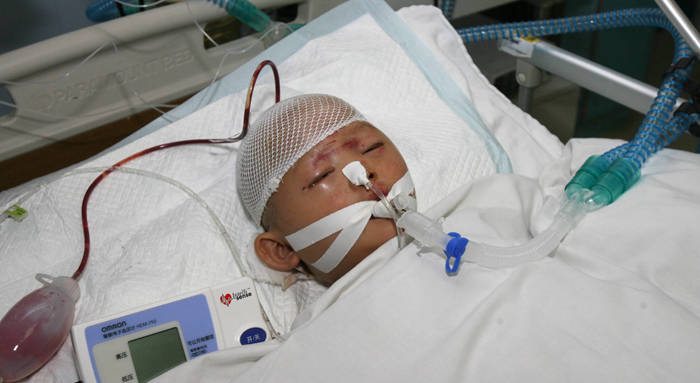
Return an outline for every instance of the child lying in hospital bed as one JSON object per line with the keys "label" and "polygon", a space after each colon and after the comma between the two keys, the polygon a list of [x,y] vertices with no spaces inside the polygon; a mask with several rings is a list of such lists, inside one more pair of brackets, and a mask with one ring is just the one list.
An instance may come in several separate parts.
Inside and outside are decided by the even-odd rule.
{"label": "child lying in hospital bed", "polygon": [[[690,339],[700,339],[694,290],[681,275],[698,265],[684,256],[693,239],[680,239],[674,217],[687,221],[686,211],[696,211],[697,207],[648,202],[661,200],[669,192],[664,185],[698,184],[698,176],[690,176],[699,165],[686,154],[666,152],[648,169],[647,178],[623,199],[587,219],[584,226],[571,233],[554,257],[512,269],[494,271],[467,264],[455,277],[447,277],[437,260],[441,258],[412,244],[398,254],[395,240],[384,244],[333,284],[327,291],[295,319],[290,337],[283,345],[263,344],[244,350],[227,350],[163,376],[163,380],[205,376],[202,381],[382,381],[677,381],[698,378],[697,351]],[[554,198],[588,155],[601,153],[618,144],[610,141],[574,141],[561,152],[554,152],[535,128],[524,136],[510,129],[519,118],[495,96],[487,98],[477,91],[480,81],[471,81],[467,86],[477,107],[495,107],[499,112],[482,114],[511,155],[518,176],[488,176],[454,189],[425,213],[436,219],[446,215],[445,228],[457,230],[467,228],[474,237],[496,245],[520,245],[541,229]],[[652,215],[669,228],[661,241],[651,241],[658,229],[646,216]],[[431,175],[424,173],[415,178],[419,200],[433,190],[419,189]],[[529,135],[543,146],[519,156]],[[422,172],[422,166],[411,167],[411,171]]]}
{"label": "child lying in hospital bed", "polygon": [[371,190],[352,184],[341,171],[351,162],[360,161],[368,173],[368,177],[384,195],[388,195],[396,182],[407,175],[408,169],[405,161],[392,141],[378,129],[370,124],[355,108],[337,97],[316,94],[299,96],[284,100],[271,108],[261,116],[243,142],[237,165],[238,188],[248,212],[266,230],[255,238],[255,251],[264,263],[275,270],[290,271],[304,265],[321,280],[330,284],[341,277],[380,246],[397,235],[393,220],[385,218],[374,219],[367,217],[356,240],[350,240],[344,245],[338,246],[340,231],[325,237],[317,235],[311,240],[297,240],[293,245],[294,238],[316,234],[310,226],[325,217],[363,201],[378,201],[379,197]]}
{"label": "child lying in hospital bed", "polygon": [[[281,346],[269,343],[219,353],[164,374],[158,382],[185,381],[198,377],[204,382],[251,381],[419,381],[454,375],[481,379],[529,381],[544,374],[557,381],[576,371],[577,376],[568,381],[594,381],[605,378],[688,377],[698,372],[692,361],[697,355],[688,339],[700,336],[694,318],[637,275],[640,265],[650,265],[649,260],[611,260],[609,250],[595,250],[596,239],[620,233],[595,217],[593,226],[575,234],[553,258],[512,269],[493,271],[469,264],[458,276],[447,277],[433,254],[412,244],[400,252],[394,241],[381,245],[396,234],[391,220],[371,220],[346,258],[327,274],[314,267],[336,236],[314,251],[298,254],[286,238],[325,217],[358,202],[376,199],[365,187],[355,185],[339,170],[356,160],[363,163],[370,179],[386,193],[408,170],[404,159],[387,136],[364,121],[356,120],[354,108],[330,96],[308,95],[287,99],[264,113],[284,117],[286,109],[319,99],[337,100],[298,118],[305,123],[255,124],[250,138],[262,133],[265,137],[254,151],[244,143],[238,161],[270,165],[259,159],[268,157],[280,137],[305,137],[305,132],[325,131],[312,139],[301,138],[286,164],[252,181],[245,177],[242,164],[237,171],[240,190],[250,189],[253,182],[272,195],[256,205],[267,208],[255,210],[254,198],[244,202],[251,216],[267,229],[255,241],[259,257],[269,266],[287,272],[303,261],[318,278],[334,285],[295,321],[291,337]],[[426,213],[433,217],[448,217],[445,224],[448,229],[469,230],[472,235],[502,244],[515,244],[527,241],[548,209],[545,189],[561,182],[560,175],[568,172],[570,157],[546,169],[540,182],[522,176],[496,175],[479,179],[456,190]],[[577,159],[610,144],[601,143],[568,148]],[[557,350],[559,364],[545,372],[540,369],[552,357],[550,348]],[[611,209],[613,215],[630,213],[624,202]],[[315,121],[318,116],[341,115],[330,124]],[[648,332],[659,323],[671,325],[659,335]],[[494,361],[513,364],[494,371]],[[308,371],[293,368],[300,363],[309,363]],[[628,239],[618,238],[622,247],[630,245]],[[581,256],[580,250],[603,258]],[[432,364],[424,367],[419,361],[424,358]],[[627,223],[619,217],[608,220]],[[644,190],[655,194],[654,186]],[[678,268],[663,261],[664,267]],[[666,221],[667,214],[656,215]]]}
{"label": "child lying in hospital bed", "polygon": [[[424,253],[412,244],[397,255],[396,241],[389,240],[326,290],[304,280],[282,293],[272,269],[257,267],[255,252],[246,251],[250,273],[264,282],[256,285],[266,312],[289,340],[228,349],[194,359],[162,377],[161,382],[206,380],[220,367],[219,381],[227,381],[239,374],[240,381],[649,381],[694,381],[697,376],[699,335],[696,274],[698,239],[685,234],[697,215],[698,161],[688,153],[664,151],[649,163],[643,179],[619,201],[590,217],[566,239],[554,258],[496,272],[466,263],[455,277],[444,275],[444,255]],[[420,209],[436,219],[446,215],[445,229],[468,226],[473,237],[495,245],[518,245],[531,237],[528,225],[545,204],[546,196],[556,195],[589,154],[600,154],[618,143],[606,141],[574,141],[566,148],[542,127],[490,87],[471,62],[454,31],[435,9],[425,7],[361,17],[352,25],[309,42],[279,68],[287,86],[304,93],[328,93],[350,101],[398,146],[414,178]],[[237,278],[237,269],[217,231],[176,191],[146,181],[115,175],[94,197],[95,254],[80,283],[85,294],[79,303],[76,324]],[[37,222],[31,216],[23,222],[36,230],[2,230],[5,249],[2,274],[9,293],[0,299],[6,307],[36,287],[32,277],[37,271],[64,272],[74,264],[80,219],[63,213],[75,211],[74,189],[84,190],[91,178],[72,184],[57,183],[31,207]],[[239,209],[230,169],[237,164],[237,149],[192,147],[134,164],[190,184],[220,213],[239,247],[260,234]],[[230,115],[244,102],[234,94],[200,112],[93,161],[90,166],[108,166],[138,150],[172,140],[192,138],[194,131],[205,137],[223,136],[241,123]],[[439,96],[425,78],[447,71],[512,159],[514,176],[487,176],[507,167],[486,146],[493,143],[475,133],[479,123],[458,116],[462,98]],[[378,22],[402,17],[444,66],[420,72],[398,43],[383,32],[391,29]],[[70,341],[31,381],[77,381]],[[17,256],[11,249],[18,248],[34,257]],[[360,83],[358,91],[347,82]],[[3,202],[17,197],[5,194]],[[460,99],[457,106],[445,104]]]}

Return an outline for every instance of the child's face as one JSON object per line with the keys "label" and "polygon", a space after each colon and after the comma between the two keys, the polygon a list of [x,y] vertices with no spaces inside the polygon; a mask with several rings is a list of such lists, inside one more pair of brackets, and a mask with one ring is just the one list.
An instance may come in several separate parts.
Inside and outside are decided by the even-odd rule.
{"label": "child's face", "polygon": [[[269,229],[267,234],[283,238],[298,231],[328,215],[357,202],[380,199],[372,191],[351,183],[341,171],[345,166],[354,161],[360,161],[367,171],[369,180],[386,195],[395,183],[408,171],[405,161],[398,150],[386,135],[368,123],[359,121],[353,123],[329,136],[300,158],[284,176],[277,191],[269,199],[263,219],[263,225]],[[338,232],[298,252],[294,252],[284,238],[286,246],[298,259],[282,266],[278,264],[271,265],[262,255],[263,260],[274,268],[284,269],[303,260],[319,278],[329,283],[337,280],[380,246],[397,235],[394,220],[372,217],[357,241],[340,264],[326,275],[310,265],[321,257],[338,235]],[[256,242],[256,251],[260,252]]]}

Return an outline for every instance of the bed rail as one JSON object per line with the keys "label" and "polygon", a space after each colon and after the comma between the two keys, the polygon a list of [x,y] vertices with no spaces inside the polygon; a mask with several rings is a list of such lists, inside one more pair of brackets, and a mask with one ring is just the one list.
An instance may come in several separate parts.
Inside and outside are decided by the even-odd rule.
{"label": "bed rail", "polygon": [[[527,54],[515,54],[513,49],[507,48],[511,41],[504,41],[500,46],[502,50],[535,67],[563,78],[638,112],[644,114],[648,111],[658,92],[657,88],[562,49],[544,41],[540,40],[534,43],[519,41],[512,43],[517,45],[530,44],[530,48],[525,50]],[[528,66],[518,65],[516,69],[516,79],[520,85],[518,101],[518,106],[525,111],[530,110],[531,94],[536,84],[530,81],[534,74]],[[679,97],[676,107],[686,100]]]}
{"label": "bed rail", "polygon": [[[17,107],[14,112],[0,117],[0,161],[4,160],[137,113],[149,107],[144,101],[157,105],[192,94],[208,85],[216,74],[225,52],[215,48],[205,48],[203,34],[192,21],[192,16],[201,24],[228,16],[225,10],[209,2],[190,1],[157,8],[99,24],[37,43],[0,56],[0,80],[35,84],[3,84]],[[307,23],[332,8],[344,0],[251,0],[260,9],[299,4],[296,23]],[[220,70],[219,77],[226,75],[265,49],[264,44],[258,44],[244,53],[227,57]],[[261,36],[257,34],[237,39],[222,45],[229,50],[238,50],[248,47]],[[83,60],[105,43],[104,47],[77,70],[73,71]]]}

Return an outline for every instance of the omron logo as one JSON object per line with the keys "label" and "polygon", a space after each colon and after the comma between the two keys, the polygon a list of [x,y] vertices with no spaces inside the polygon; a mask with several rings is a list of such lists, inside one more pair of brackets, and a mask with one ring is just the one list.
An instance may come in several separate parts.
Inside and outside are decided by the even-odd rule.
{"label": "omron logo", "polygon": [[102,327],[101,329],[103,333],[109,331],[117,329],[127,325],[128,324],[124,321],[117,323]]}

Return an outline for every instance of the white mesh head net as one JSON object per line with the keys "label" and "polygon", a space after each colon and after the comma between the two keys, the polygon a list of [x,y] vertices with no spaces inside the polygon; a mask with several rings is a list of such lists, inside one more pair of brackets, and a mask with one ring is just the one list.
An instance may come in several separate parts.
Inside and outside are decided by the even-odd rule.
{"label": "white mesh head net", "polygon": [[336,131],[356,121],[366,121],[360,112],[343,100],[334,96],[319,94],[308,94],[282,100],[263,113],[255,122],[242,142],[236,165],[236,174],[239,193],[246,208],[256,223],[260,224],[267,201],[276,190],[283,176],[299,158],[324,139]]}

